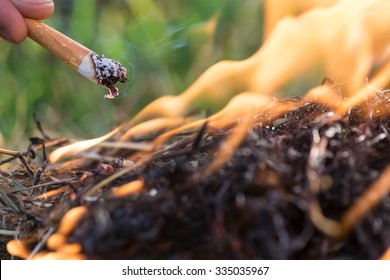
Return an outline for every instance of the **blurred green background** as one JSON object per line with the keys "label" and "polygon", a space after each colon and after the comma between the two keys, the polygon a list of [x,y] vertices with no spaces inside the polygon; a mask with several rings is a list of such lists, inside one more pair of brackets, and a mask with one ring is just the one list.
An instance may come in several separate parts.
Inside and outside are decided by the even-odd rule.
{"label": "blurred green background", "polygon": [[12,45],[0,39],[0,147],[12,149],[25,149],[29,137],[38,136],[32,116],[34,112],[39,115],[44,127],[53,136],[65,136],[71,138],[87,138],[99,136],[107,132],[117,125],[128,120],[146,104],[162,95],[169,94],[178,94],[191,84],[203,71],[216,62],[225,59],[243,59],[254,53],[261,46],[262,38],[263,5],[261,0],[79,0],[56,0],[56,10],[53,16],[45,22],[98,53],[119,61],[132,72],[131,82],[120,86],[122,92],[119,98],[112,100],[103,99],[106,90],[95,85],[78,74],[34,42],[28,39],[22,45]]}

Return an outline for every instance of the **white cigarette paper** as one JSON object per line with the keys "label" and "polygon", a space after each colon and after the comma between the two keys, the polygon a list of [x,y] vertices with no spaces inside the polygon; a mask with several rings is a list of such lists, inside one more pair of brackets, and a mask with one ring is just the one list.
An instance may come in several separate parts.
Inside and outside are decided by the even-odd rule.
{"label": "white cigarette paper", "polygon": [[96,53],[65,35],[45,24],[39,21],[30,19],[26,19],[28,30],[28,36],[33,40],[51,52],[79,73],[88,79],[101,86],[105,87],[109,90],[109,94],[105,95],[106,98],[114,98],[119,95],[119,91],[114,85],[118,81],[123,83],[127,81],[127,70],[117,61],[97,55]]}

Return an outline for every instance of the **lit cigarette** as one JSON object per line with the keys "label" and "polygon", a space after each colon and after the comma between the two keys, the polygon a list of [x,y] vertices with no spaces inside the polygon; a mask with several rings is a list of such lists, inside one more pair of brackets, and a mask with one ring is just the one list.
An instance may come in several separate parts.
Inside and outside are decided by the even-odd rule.
{"label": "lit cigarette", "polygon": [[119,91],[114,85],[118,81],[123,83],[127,81],[127,70],[117,61],[97,55],[97,54],[63,34],[47,25],[39,21],[30,19],[26,19],[28,30],[28,36],[33,40],[51,52],[79,73],[90,80],[99,85],[107,88],[110,92],[104,97],[111,99],[119,95]]}

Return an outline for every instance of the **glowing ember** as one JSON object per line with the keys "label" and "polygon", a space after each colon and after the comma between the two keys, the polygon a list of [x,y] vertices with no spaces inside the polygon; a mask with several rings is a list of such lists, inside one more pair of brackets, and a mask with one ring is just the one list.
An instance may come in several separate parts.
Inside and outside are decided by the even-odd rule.
{"label": "glowing ember", "polygon": [[29,255],[30,253],[26,248],[26,247],[21,240],[11,240],[11,241],[7,243],[7,251],[12,255],[22,258],[26,259]]}
{"label": "glowing ember", "polygon": [[382,255],[380,259],[383,260],[390,260],[390,246],[389,249]]}
{"label": "glowing ember", "polygon": [[143,185],[143,182],[140,180],[136,180],[138,181],[133,181],[129,183],[113,188],[111,192],[111,195],[115,197],[120,197],[133,194],[134,193],[138,192],[142,189]]}
{"label": "glowing ember", "polygon": [[80,218],[84,216],[87,212],[87,208],[84,206],[81,206],[73,208],[72,209],[68,211],[62,219],[58,231],[59,234],[65,235],[69,234],[75,228],[76,224]]}

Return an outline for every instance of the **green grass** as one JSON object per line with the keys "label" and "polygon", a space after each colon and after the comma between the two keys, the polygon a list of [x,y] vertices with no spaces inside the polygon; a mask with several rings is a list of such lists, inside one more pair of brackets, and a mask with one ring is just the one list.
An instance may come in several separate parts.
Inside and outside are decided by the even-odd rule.
{"label": "green grass", "polygon": [[[128,120],[146,104],[164,94],[178,94],[191,84],[205,69],[216,62],[225,59],[243,59],[254,53],[260,46],[262,39],[262,2],[258,0],[161,0],[157,1],[145,0],[104,1],[100,0],[66,1],[57,1],[55,14],[45,22],[78,41],[98,53],[119,61],[132,72],[131,82],[121,86],[122,93],[120,97],[114,100],[103,99],[106,90],[95,85],[82,77],[45,50],[29,39],[20,45],[13,45],[0,40],[0,146],[15,149],[21,149],[27,145],[28,137],[37,135],[32,116],[36,112],[40,117],[44,126],[54,136],[62,136],[82,138],[99,136],[108,131],[118,124]],[[204,27],[213,17],[217,18],[216,32],[212,34],[206,32]]]}

